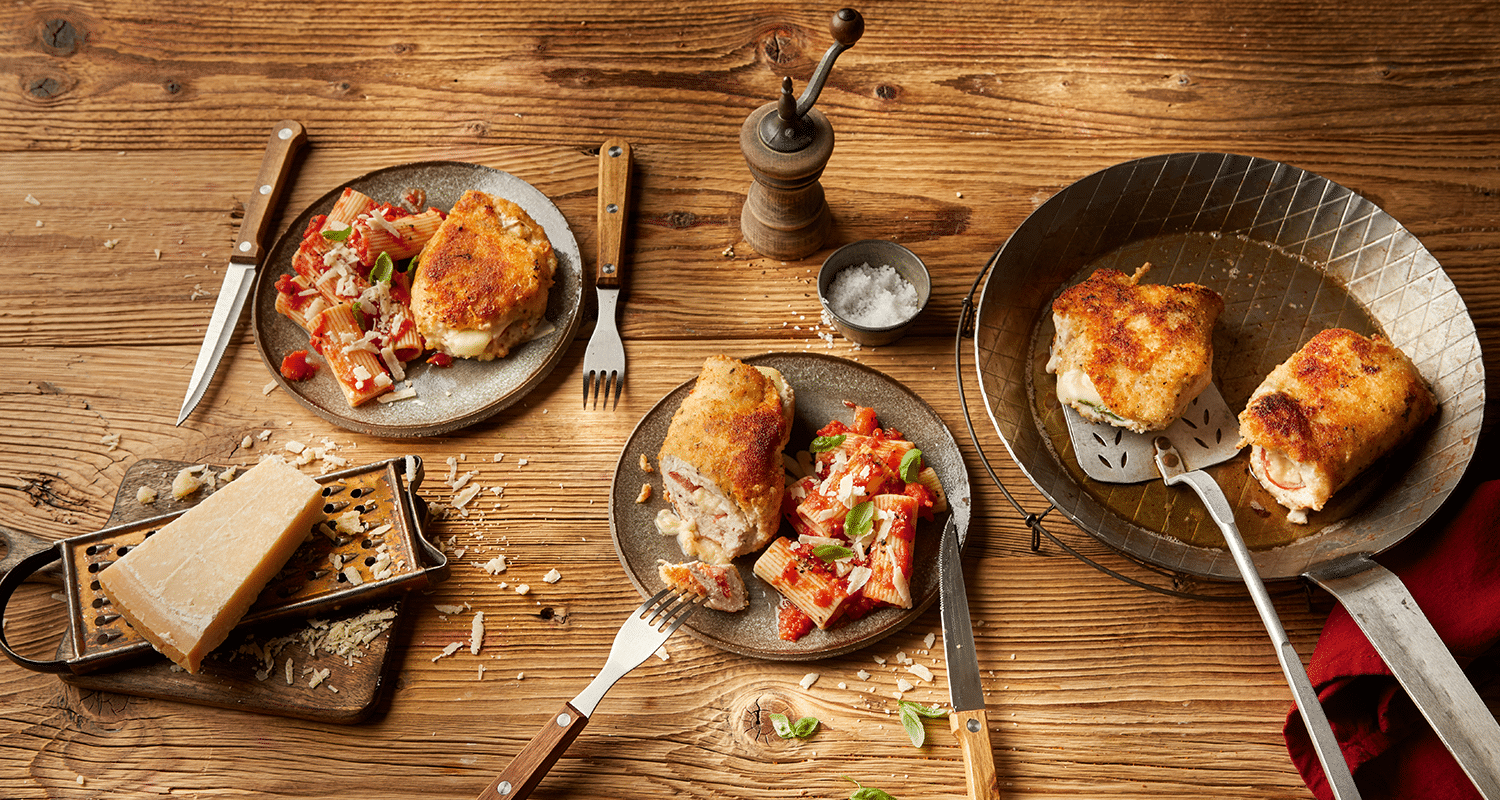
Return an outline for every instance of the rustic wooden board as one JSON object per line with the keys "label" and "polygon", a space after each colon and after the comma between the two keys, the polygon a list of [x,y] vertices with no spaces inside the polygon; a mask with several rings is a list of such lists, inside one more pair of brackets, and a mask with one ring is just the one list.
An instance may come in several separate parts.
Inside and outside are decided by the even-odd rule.
{"label": "rustic wooden board", "polygon": [[[392,642],[400,636],[402,598],[338,610],[319,619],[328,623],[351,622],[371,612],[389,611],[395,615],[388,628],[365,645],[359,658],[349,658],[287,640],[310,627],[303,619],[237,630],[205,660],[198,675],[191,674],[153,653],[135,666],[82,674],[62,673],[61,679],[77,687],[334,723],[355,723],[366,719],[375,711],[390,677]],[[126,471],[108,525],[123,524],[196,505],[213,492],[207,487],[181,500],[172,500],[171,482],[177,471],[194,464],[162,460],[141,460]],[[137,490],[143,486],[157,491],[161,505],[144,505],[135,499]],[[57,658],[67,659],[71,653],[69,637],[64,637]],[[259,654],[274,650],[271,669]],[[291,661],[290,681],[285,665]]]}

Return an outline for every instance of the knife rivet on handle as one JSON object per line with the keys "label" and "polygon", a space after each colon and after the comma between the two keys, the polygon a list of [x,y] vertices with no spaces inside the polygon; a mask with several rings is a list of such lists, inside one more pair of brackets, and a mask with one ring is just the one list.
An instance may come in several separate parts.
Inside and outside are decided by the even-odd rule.
{"label": "knife rivet on handle", "polygon": [[573,721],[570,715],[566,713],[562,713],[557,716],[556,723],[559,727],[566,727]]}
{"label": "knife rivet on handle", "polygon": [[498,795],[505,796],[511,794],[513,787],[509,781],[502,781],[496,788]]}

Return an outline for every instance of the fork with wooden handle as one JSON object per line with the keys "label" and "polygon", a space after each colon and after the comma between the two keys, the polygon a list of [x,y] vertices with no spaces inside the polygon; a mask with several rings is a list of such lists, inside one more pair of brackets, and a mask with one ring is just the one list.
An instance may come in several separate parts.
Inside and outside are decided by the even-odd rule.
{"label": "fork with wooden handle", "polygon": [[604,694],[622,677],[646,660],[675,632],[698,607],[703,597],[677,595],[670,589],[663,589],[640,605],[624,623],[615,638],[606,663],[597,676],[580,694],[563,705],[491,784],[479,796],[479,800],[519,800],[528,796],[586,725]]}
{"label": "fork with wooden handle", "polygon": [[617,407],[626,369],[626,359],[617,324],[617,302],[622,281],[625,229],[628,211],[629,183],[632,162],[631,145],[622,139],[611,139],[604,142],[599,152],[598,247],[595,282],[598,301],[598,318],[584,356],[584,407],[589,408],[591,389],[596,407],[602,390],[607,408],[612,388]]}

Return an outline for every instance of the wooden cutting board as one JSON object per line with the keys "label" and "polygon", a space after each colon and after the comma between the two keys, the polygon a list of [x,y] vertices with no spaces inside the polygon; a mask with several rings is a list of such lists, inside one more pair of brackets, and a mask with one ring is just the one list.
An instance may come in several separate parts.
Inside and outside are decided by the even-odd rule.
{"label": "wooden cutting board", "polygon": [[[322,615],[313,620],[295,619],[236,631],[204,661],[198,675],[190,674],[155,653],[137,666],[78,675],[64,672],[62,680],[77,687],[334,723],[356,723],[368,718],[376,709],[398,659],[393,657],[401,631],[403,598],[363,604]],[[137,501],[137,491],[144,486],[155,490],[159,497],[170,500],[172,479],[191,463],[145,459],[127,469],[109,520],[109,526],[134,522],[163,512],[162,505],[148,506]],[[380,632],[353,652],[338,654],[315,644],[333,641],[327,631],[346,632],[357,627]],[[198,503],[212,491],[201,491],[178,503],[184,508]],[[57,656],[63,660],[71,656],[70,637],[64,637]]]}

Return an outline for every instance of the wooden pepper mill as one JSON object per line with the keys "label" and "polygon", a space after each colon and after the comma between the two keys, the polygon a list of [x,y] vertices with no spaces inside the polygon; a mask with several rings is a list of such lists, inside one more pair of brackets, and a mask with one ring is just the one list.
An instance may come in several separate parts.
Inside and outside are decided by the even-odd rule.
{"label": "wooden pepper mill", "polygon": [[764,105],[748,116],[741,128],[740,144],[754,180],[747,193],[741,216],[741,228],[744,239],[762,255],[787,260],[804,258],[821,248],[833,221],[819,179],[835,146],[832,127],[824,113],[812,108],[838,56],[857,42],[864,30],[864,20],[858,11],[845,7],[833,15],[829,29],[836,43],[826,52],[800,98],[794,98],[791,77],[784,77],[779,100]]}

